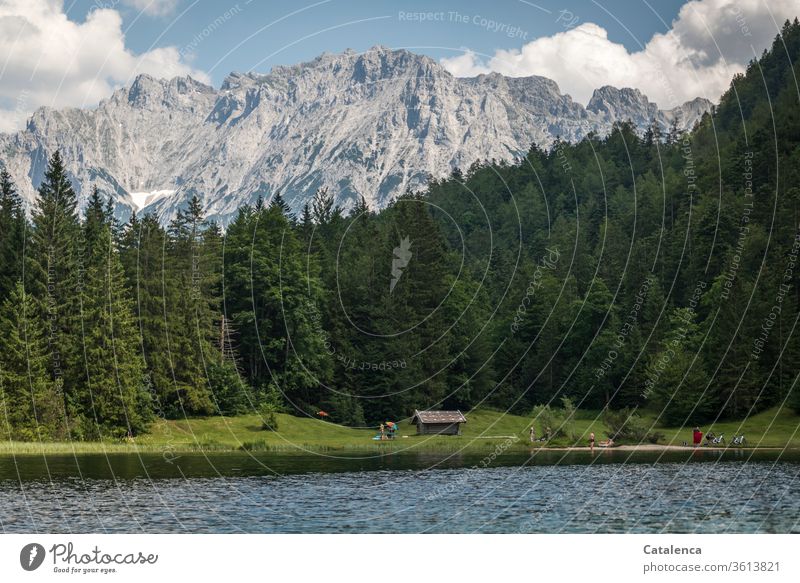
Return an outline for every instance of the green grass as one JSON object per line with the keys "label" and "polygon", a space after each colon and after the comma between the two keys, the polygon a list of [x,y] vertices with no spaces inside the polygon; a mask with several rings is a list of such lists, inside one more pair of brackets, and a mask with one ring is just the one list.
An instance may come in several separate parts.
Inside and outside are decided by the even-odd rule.
{"label": "green grass", "polygon": [[[723,432],[728,443],[734,434],[744,433],[748,442],[748,447],[779,447],[800,448],[800,417],[787,408],[780,409],[774,408],[754,415],[743,421],[724,421],[700,428],[704,431],[712,430],[717,436]],[[667,444],[680,445],[684,441],[691,443],[691,427],[682,429],[659,429],[666,437],[661,441]]]}
{"label": "green grass", "polygon": [[[354,452],[414,450],[419,451],[494,450],[500,444],[504,451],[527,450],[530,418],[484,409],[469,412],[462,436],[416,436],[416,428],[406,423],[400,423],[400,438],[390,442],[373,441],[376,430],[345,428],[317,419],[301,418],[283,414],[278,415],[278,431],[263,431],[259,417],[255,415],[165,421],[161,420],[153,424],[149,433],[136,438],[135,443],[113,442],[30,443],[14,442],[0,443],[0,454],[83,453],[118,453],[151,452],[231,451],[242,450],[288,452],[345,450]],[[772,408],[741,422],[728,421],[701,427],[705,431],[711,429],[717,434],[724,433],[728,439],[735,433],[745,432],[750,446],[800,448],[800,417],[785,409]],[[594,432],[598,439],[605,438],[605,428],[596,411],[578,411],[573,426],[573,438],[562,437],[547,444],[553,446],[586,445],[589,432]],[[655,428],[665,436],[659,443],[677,445],[691,441],[691,428]],[[537,434],[541,435],[541,426],[537,424]]]}

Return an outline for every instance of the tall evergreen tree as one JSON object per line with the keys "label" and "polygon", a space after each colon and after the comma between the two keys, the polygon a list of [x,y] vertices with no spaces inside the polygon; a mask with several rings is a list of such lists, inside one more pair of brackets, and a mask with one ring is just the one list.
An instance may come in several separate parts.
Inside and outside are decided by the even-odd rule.
{"label": "tall evergreen tree", "polygon": [[10,174],[4,168],[0,173],[0,298],[8,297],[18,281],[22,276],[22,263],[25,252],[25,242],[27,227],[25,213]]}
{"label": "tall evergreen tree", "polygon": [[60,154],[57,150],[50,158],[32,215],[32,233],[29,252],[26,256],[26,277],[25,288],[35,297],[46,326],[49,361],[47,367],[54,381],[59,381],[62,387],[69,427],[78,437],[86,411],[80,407],[86,400],[82,360],[82,342],[79,317],[81,290],[84,274],[82,232],[77,211],[77,197],[68,177]]}
{"label": "tall evergreen tree", "polygon": [[175,314],[171,311],[166,299],[178,296],[177,281],[167,269],[172,265],[167,259],[167,234],[154,216],[148,214],[140,220],[134,214],[122,233],[121,258],[125,271],[128,287],[132,290],[135,320],[138,331],[139,352],[144,359],[146,370],[146,381],[155,412],[161,417],[174,417],[182,415],[176,393],[179,380],[175,372],[175,363],[184,356],[170,349],[170,322],[176,322]]}
{"label": "tall evergreen tree", "polygon": [[274,390],[279,390],[296,410],[304,410],[320,402],[319,387],[330,377],[330,359],[325,350],[319,310],[320,285],[313,268],[308,272],[308,259],[288,220],[278,207],[272,206],[258,210],[243,209],[228,229],[225,261],[226,271],[226,308],[240,339],[242,364],[250,382],[258,391],[260,400]]}
{"label": "tall evergreen tree", "polygon": [[4,439],[23,440],[49,440],[65,438],[64,402],[60,390],[61,379],[54,381],[46,369],[47,359],[44,329],[32,297],[24,292],[23,283],[19,282],[0,306],[0,337],[3,341],[0,356],[0,432]]}
{"label": "tall evergreen tree", "polygon": [[270,205],[279,209],[282,214],[286,217],[291,224],[293,224],[296,222],[296,218],[292,212],[290,207],[281,194],[278,190],[273,197]]}
{"label": "tall evergreen tree", "polygon": [[204,252],[203,244],[204,232],[207,226],[199,199],[193,195],[185,210],[180,210],[171,224],[168,232],[167,263],[164,269],[172,279],[172,285],[165,286],[166,297],[167,341],[175,383],[174,396],[182,414],[209,414],[215,410],[211,389],[209,385],[207,368],[217,353],[213,348],[213,342],[216,335],[216,307],[219,298],[213,296],[216,286],[207,284],[214,278],[209,258]]}
{"label": "tall evergreen tree", "polygon": [[145,429],[150,409],[144,378],[144,365],[140,352],[131,296],[120,257],[112,235],[113,220],[105,211],[105,206],[96,188],[89,199],[83,228],[86,245],[85,265],[86,269],[81,301],[81,325],[86,389],[80,404],[83,411],[89,412],[84,421],[83,435],[94,437],[133,435]]}

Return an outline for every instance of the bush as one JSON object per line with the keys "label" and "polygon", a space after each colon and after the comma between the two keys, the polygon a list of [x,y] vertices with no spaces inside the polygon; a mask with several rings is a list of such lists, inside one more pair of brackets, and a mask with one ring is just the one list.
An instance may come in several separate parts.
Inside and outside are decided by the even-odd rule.
{"label": "bush", "polygon": [[535,424],[538,420],[542,431],[537,435],[543,435],[550,429],[550,439],[552,439],[563,436],[571,437],[574,433],[573,428],[575,413],[575,406],[568,397],[561,398],[562,408],[552,408],[548,405],[538,405],[534,407],[531,413]]}
{"label": "bush", "polygon": [[571,437],[574,435],[574,421],[576,412],[576,408],[573,402],[567,397],[561,397],[562,409],[562,423],[565,434]]}
{"label": "bush", "polygon": [[602,419],[607,428],[606,435],[615,441],[631,441],[639,443],[645,442],[656,443],[664,437],[663,434],[649,430],[647,423],[635,414],[635,409],[626,408],[616,411],[606,408],[603,412]]}
{"label": "bush", "polygon": [[259,405],[258,412],[262,420],[262,430],[276,431],[278,428],[278,421],[277,414],[282,412],[282,401],[280,392],[274,385],[270,384],[265,393],[261,404]]}
{"label": "bush", "polygon": [[261,429],[269,431],[276,431],[278,428],[278,417],[277,419],[278,408],[271,402],[264,402],[259,406],[258,413],[260,415],[262,422]]}
{"label": "bush", "polygon": [[557,422],[557,416],[549,405],[538,405],[533,408],[531,414],[534,426],[538,420],[538,422],[541,428],[541,433],[537,432],[537,434],[544,435],[549,427],[550,431],[550,437],[553,438],[559,435],[560,431],[560,423]]}

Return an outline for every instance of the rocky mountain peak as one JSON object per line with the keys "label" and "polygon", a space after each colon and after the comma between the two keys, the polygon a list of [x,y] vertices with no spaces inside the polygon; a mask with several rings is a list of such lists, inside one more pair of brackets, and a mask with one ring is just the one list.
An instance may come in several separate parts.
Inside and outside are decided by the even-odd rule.
{"label": "rocky mountain peak", "polygon": [[129,87],[117,90],[111,98],[119,103],[124,100],[132,107],[137,109],[165,107],[185,105],[187,100],[192,100],[196,94],[212,95],[217,92],[214,88],[196,80],[189,76],[181,76],[168,79],[158,79],[146,74],[138,74]]}
{"label": "rocky mountain peak", "polygon": [[585,109],[598,113],[605,113],[619,120],[621,114],[625,114],[634,111],[639,115],[643,114],[649,116],[657,111],[657,105],[649,101],[647,97],[637,89],[631,88],[617,88],[610,86],[604,86],[595,90]]}
{"label": "rocky mountain peak", "polygon": [[377,45],[366,51],[323,55],[303,64],[274,67],[268,74],[231,72],[218,91],[187,76],[164,80],[141,74],[94,109],[38,109],[25,130],[12,135],[0,135],[0,163],[10,170],[25,198],[33,200],[49,155],[58,148],[81,196],[94,185],[117,201],[120,218],[141,204],[167,222],[191,195],[199,196],[209,217],[225,223],[240,205],[280,191],[293,208],[299,209],[321,186],[333,191],[345,208],[362,196],[376,209],[404,191],[423,187],[429,176],[441,177],[481,159],[512,159],[528,151],[532,143],[547,148],[556,137],[575,142],[590,133],[605,135],[616,121],[630,120],[642,131],[654,121],[666,129],[674,122],[686,130],[712,105],[704,100],[695,100],[669,111],[661,111],[636,89],[598,88],[586,108],[562,93],[554,80],[536,76],[513,78],[494,73],[471,78],[455,78],[432,58]]}

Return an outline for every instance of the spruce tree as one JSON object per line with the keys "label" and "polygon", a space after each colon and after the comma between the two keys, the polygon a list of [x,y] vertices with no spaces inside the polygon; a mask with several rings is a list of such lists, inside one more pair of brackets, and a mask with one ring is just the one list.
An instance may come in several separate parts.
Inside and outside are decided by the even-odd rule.
{"label": "spruce tree", "polygon": [[14,184],[9,173],[4,168],[0,173],[0,299],[7,297],[14,288],[18,279],[22,277],[22,261],[24,256],[27,225],[24,210]]}
{"label": "spruce tree", "polygon": [[79,404],[86,401],[82,359],[82,342],[79,319],[81,290],[84,274],[82,233],[77,212],[77,196],[70,182],[60,154],[57,150],[50,159],[32,215],[32,227],[30,251],[26,256],[26,278],[25,287],[35,298],[47,330],[48,370],[53,380],[61,382],[69,428],[79,437],[84,412]]}
{"label": "spruce tree", "polygon": [[32,297],[25,292],[22,282],[18,282],[0,306],[0,337],[3,341],[0,357],[0,434],[5,439],[30,441],[37,440],[65,439],[64,403],[60,390],[61,379],[55,381],[46,369],[48,357],[43,325]]}
{"label": "spruce tree", "polygon": [[148,214],[140,220],[134,214],[122,234],[121,253],[128,286],[132,291],[135,320],[138,331],[139,351],[146,364],[146,381],[155,411],[161,417],[178,417],[183,415],[177,397],[179,382],[175,369],[181,367],[179,360],[186,357],[171,350],[169,330],[170,322],[175,323],[177,318],[166,299],[178,296],[177,283],[170,270],[171,263],[166,255],[167,245],[167,234],[154,216]]}
{"label": "spruce tree", "polygon": [[261,400],[274,391],[281,391],[297,409],[305,410],[310,404],[319,404],[320,396],[317,391],[320,382],[328,379],[330,372],[330,358],[324,347],[319,306],[321,291],[314,260],[306,257],[304,249],[284,214],[276,206],[253,212],[244,208],[227,230],[225,266],[226,309],[238,335],[243,368]]}
{"label": "spruce tree", "polygon": [[304,203],[303,209],[299,226],[300,235],[302,240],[307,246],[310,242],[314,227],[309,203]]}
{"label": "spruce tree", "polygon": [[169,352],[175,382],[174,391],[175,403],[183,415],[203,415],[212,413],[215,409],[208,380],[207,360],[215,354],[212,343],[216,334],[214,305],[219,301],[208,287],[208,279],[212,274],[207,255],[204,258],[203,235],[206,225],[201,203],[197,197],[193,195],[185,210],[180,210],[170,225],[165,270],[171,281],[165,289],[167,328],[167,348]]}
{"label": "spruce tree", "polygon": [[133,435],[144,429],[150,411],[144,381],[144,364],[139,350],[138,333],[134,319],[132,302],[118,250],[113,240],[111,220],[96,189],[90,198],[83,227],[86,244],[86,274],[82,297],[81,326],[84,349],[85,392],[81,407],[86,413],[83,435],[95,437]]}
{"label": "spruce tree", "polygon": [[311,214],[314,220],[318,224],[326,224],[332,219],[335,208],[335,200],[332,194],[328,192],[328,188],[320,188],[317,192],[311,206]]}
{"label": "spruce tree", "polygon": [[291,212],[291,208],[285,200],[279,190],[274,196],[271,202],[271,206],[278,208],[280,211],[288,220],[293,226],[296,221],[296,216]]}

